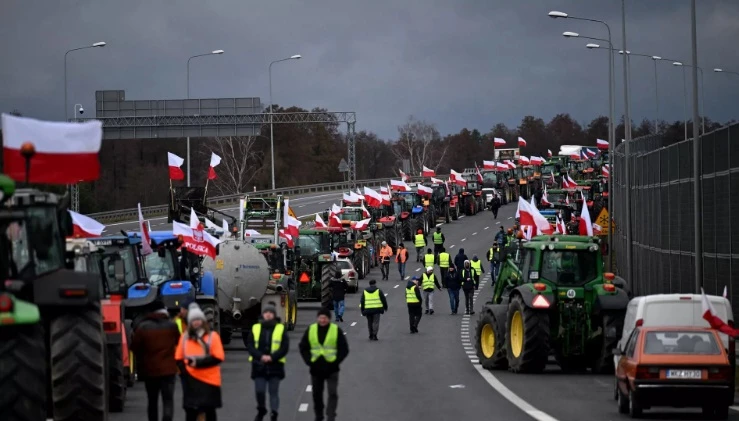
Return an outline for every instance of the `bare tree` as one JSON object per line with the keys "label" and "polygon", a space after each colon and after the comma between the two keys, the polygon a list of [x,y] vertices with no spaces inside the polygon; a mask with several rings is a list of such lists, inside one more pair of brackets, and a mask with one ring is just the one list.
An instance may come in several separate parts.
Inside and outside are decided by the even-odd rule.
{"label": "bare tree", "polygon": [[408,159],[410,163],[411,174],[416,175],[420,173],[424,165],[436,171],[442,163],[446,155],[448,147],[448,143],[442,141],[441,137],[435,125],[428,123],[424,120],[417,120],[411,114],[405,124],[398,126],[399,138],[394,147],[394,153],[399,160]]}
{"label": "bare tree", "polygon": [[209,160],[212,152],[220,156],[222,160],[216,168],[217,178],[209,183],[209,191],[212,187],[215,192],[221,195],[229,195],[247,192],[252,181],[261,170],[262,153],[256,149],[257,136],[240,136],[238,137],[218,137],[203,143],[203,153]]}

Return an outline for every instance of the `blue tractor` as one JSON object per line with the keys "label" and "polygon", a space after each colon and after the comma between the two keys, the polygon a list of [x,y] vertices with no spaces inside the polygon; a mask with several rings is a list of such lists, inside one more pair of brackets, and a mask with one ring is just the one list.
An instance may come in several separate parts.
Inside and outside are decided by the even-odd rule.
{"label": "blue tractor", "polygon": [[422,196],[415,192],[395,192],[391,199],[395,214],[401,222],[401,231],[404,240],[409,241],[413,240],[414,236],[421,230],[424,236],[428,235],[430,230],[430,222],[429,213]]}
{"label": "blue tractor", "polygon": [[[196,255],[181,248],[182,241],[170,231],[150,231],[152,253],[143,257],[144,267],[148,277],[147,281],[136,283],[130,287],[127,304],[129,307],[137,302],[142,310],[148,310],[146,306],[151,303],[157,298],[161,299],[171,313],[179,312],[179,307],[182,303],[191,302],[198,302],[213,330],[220,332],[220,325],[217,298],[217,282],[211,272],[202,273],[202,257]],[[138,233],[128,233],[130,240],[136,238],[140,240]],[[134,327],[136,323],[138,319],[134,319]],[[147,312],[143,311],[139,317]]]}

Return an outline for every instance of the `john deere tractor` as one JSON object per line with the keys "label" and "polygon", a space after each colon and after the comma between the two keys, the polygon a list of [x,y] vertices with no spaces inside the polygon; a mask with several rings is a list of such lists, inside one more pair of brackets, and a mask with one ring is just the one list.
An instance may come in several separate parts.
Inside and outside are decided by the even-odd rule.
{"label": "john deere tractor", "polygon": [[297,244],[294,251],[296,260],[295,269],[295,274],[298,280],[297,289],[297,301],[319,300],[324,308],[333,309],[333,298],[330,287],[330,283],[337,268],[333,261],[332,252],[334,248],[335,236],[330,230],[300,230]]}
{"label": "john deere tractor", "polygon": [[599,239],[595,237],[558,235],[554,236],[538,236],[528,242],[518,241],[504,251],[507,256],[495,285],[493,298],[483,306],[476,327],[476,349],[481,365],[487,369],[506,369],[522,373],[535,373],[543,371],[551,354],[564,371],[577,371],[590,368],[595,372],[606,372],[613,369],[612,350],[621,336],[625,311],[629,299],[625,290],[611,282],[616,278],[612,273],[603,273]]}

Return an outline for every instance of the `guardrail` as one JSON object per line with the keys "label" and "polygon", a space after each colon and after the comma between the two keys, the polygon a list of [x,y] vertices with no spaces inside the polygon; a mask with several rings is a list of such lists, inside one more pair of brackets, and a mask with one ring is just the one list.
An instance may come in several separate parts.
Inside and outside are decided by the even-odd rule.
{"label": "guardrail", "polygon": [[[292,196],[313,193],[336,191],[347,191],[353,188],[352,183],[348,182],[339,182],[335,183],[327,183],[288,187],[271,190],[266,190],[209,198],[208,201],[209,206],[216,208],[221,206],[237,204],[246,195],[253,197],[261,197],[277,195]],[[138,208],[127,209],[89,214],[86,215],[102,223],[109,223],[123,221],[134,221],[138,219]],[[152,217],[166,215],[168,211],[168,204],[154,206],[142,207],[142,213],[145,219]],[[357,187],[381,187],[390,183],[391,178],[381,178],[379,179],[356,180],[354,183]],[[411,181],[419,181],[420,177],[414,177]],[[448,176],[438,176],[444,178]],[[391,179],[397,179],[396,176]]]}

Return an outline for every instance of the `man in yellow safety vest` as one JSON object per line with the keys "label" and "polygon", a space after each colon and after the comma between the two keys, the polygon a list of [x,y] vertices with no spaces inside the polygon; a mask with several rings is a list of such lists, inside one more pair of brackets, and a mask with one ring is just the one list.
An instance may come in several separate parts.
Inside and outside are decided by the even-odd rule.
{"label": "man in yellow safety vest", "polygon": [[370,280],[369,283],[370,286],[363,291],[360,304],[362,315],[367,318],[369,334],[369,339],[374,341],[378,340],[377,336],[379,329],[380,317],[388,308],[387,300],[382,290],[376,287],[376,280]]}
{"label": "man in yellow safety vest", "polygon": [[433,302],[434,286],[440,290],[441,290],[441,286],[437,280],[434,275],[432,266],[428,266],[426,269],[426,273],[423,274],[422,283],[421,287],[423,291],[422,294],[423,298],[426,308],[425,314],[434,315]]}
{"label": "man in yellow safety vest", "polygon": [[442,251],[445,239],[444,235],[441,231],[441,227],[437,227],[435,232],[433,234],[432,238],[434,246],[434,253],[437,255]]}
{"label": "man in yellow safety vest", "polygon": [[441,273],[442,285],[446,288],[445,284],[447,275],[452,261],[450,254],[446,251],[444,247],[441,247],[440,251],[438,255],[438,262],[440,269]]}
{"label": "man in yellow safety vest", "polygon": [[[318,311],[317,322],[309,326],[302,338],[299,347],[301,356],[310,369],[312,392],[314,405],[315,419],[320,421],[324,420],[324,409],[329,421],[335,421],[338,401],[338,390],[339,366],[348,355],[349,351],[347,340],[341,328],[337,325],[331,322],[331,312],[327,309],[323,308]],[[324,407],[324,388],[327,384],[328,398],[327,407]]]}
{"label": "man in yellow safety vest", "polygon": [[409,317],[410,331],[411,334],[418,333],[418,325],[422,316],[422,305],[421,300],[422,298],[419,286],[419,278],[413,275],[413,279],[409,280],[406,286],[406,299]]}
{"label": "man in yellow safety vest", "polygon": [[421,262],[423,249],[427,244],[426,238],[423,233],[423,230],[419,229],[416,234],[414,238],[414,245],[416,249],[417,253],[417,262]]}
{"label": "man in yellow safety vest", "polygon": [[433,267],[436,262],[436,257],[433,253],[431,248],[427,248],[427,253],[424,257],[423,261],[424,265],[424,267],[432,266]]}
{"label": "man in yellow safety vest", "polygon": [[478,289],[480,281],[481,275],[483,273],[485,273],[481,260],[479,260],[477,255],[473,255],[473,257],[470,263],[471,269],[473,270],[474,274],[475,289]]}

